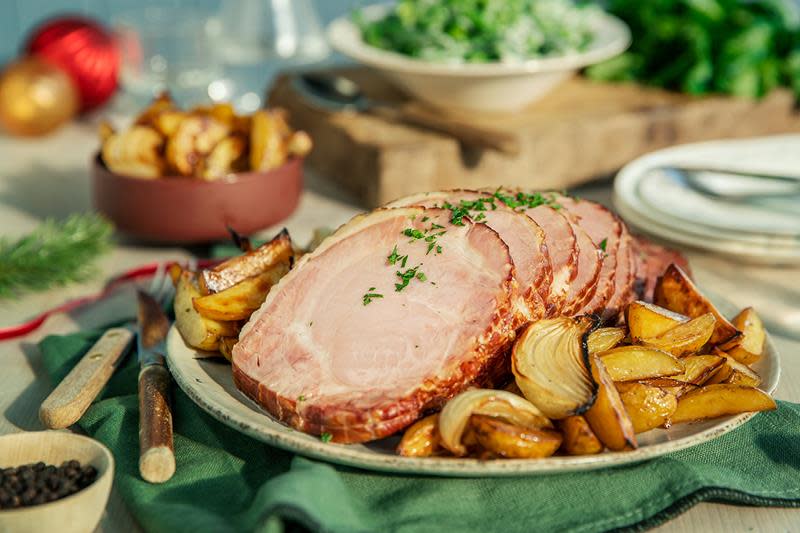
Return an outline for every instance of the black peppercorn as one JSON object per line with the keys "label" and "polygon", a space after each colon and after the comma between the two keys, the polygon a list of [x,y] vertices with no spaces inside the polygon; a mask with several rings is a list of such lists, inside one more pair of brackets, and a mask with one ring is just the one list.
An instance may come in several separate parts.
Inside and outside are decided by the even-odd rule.
{"label": "black peppercorn", "polygon": [[88,465],[83,467],[77,459],[63,462],[59,467],[41,462],[25,465],[0,469],[0,510],[23,506],[36,505],[52,501],[71,495],[88,486],[96,480],[98,472],[95,467]]}

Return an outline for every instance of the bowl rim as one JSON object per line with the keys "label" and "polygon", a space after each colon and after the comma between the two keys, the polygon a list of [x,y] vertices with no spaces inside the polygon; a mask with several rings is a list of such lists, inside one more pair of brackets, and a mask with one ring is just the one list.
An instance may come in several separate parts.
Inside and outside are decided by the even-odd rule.
{"label": "bowl rim", "polygon": [[98,149],[91,157],[91,165],[96,170],[100,170],[116,179],[134,183],[173,184],[183,184],[198,187],[211,187],[223,185],[231,185],[243,182],[259,180],[276,173],[295,164],[303,164],[305,158],[293,156],[288,157],[282,165],[268,170],[260,171],[251,170],[229,174],[213,180],[199,179],[191,176],[175,175],[169,175],[154,177],[143,177],[115,172],[108,168],[102,158],[102,152]]}
{"label": "bowl rim", "polygon": [[[592,29],[602,37],[596,40],[584,51],[530,59],[518,62],[466,63],[441,63],[417,59],[399,53],[381,49],[365,43],[358,28],[350,19],[350,15],[344,15],[333,20],[326,28],[326,35],[333,48],[340,53],[367,65],[382,69],[410,74],[421,74],[440,77],[483,77],[516,76],[578,69],[613,57],[627,49],[631,42],[630,28],[621,19],[602,11],[597,11],[597,17],[591,21]],[[362,8],[362,12],[367,19],[373,20],[382,16],[391,8],[393,4],[373,4]]]}
{"label": "bowl rim", "polygon": [[67,505],[74,502],[80,497],[86,495],[87,491],[99,488],[100,481],[108,476],[114,476],[115,462],[112,452],[101,442],[88,436],[67,431],[47,430],[41,431],[30,431],[6,434],[0,436],[0,442],[14,438],[21,440],[41,438],[44,436],[82,441],[84,445],[99,450],[107,462],[107,467],[101,471],[98,467],[98,476],[89,486],[65,497],[52,501],[40,504],[0,510],[0,518],[43,510],[50,510],[59,505]]}

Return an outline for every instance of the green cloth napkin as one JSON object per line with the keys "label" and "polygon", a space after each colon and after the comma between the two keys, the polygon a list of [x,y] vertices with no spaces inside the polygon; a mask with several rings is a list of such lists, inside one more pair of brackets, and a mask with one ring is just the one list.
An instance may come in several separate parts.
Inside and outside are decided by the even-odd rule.
{"label": "green cloth napkin", "polygon": [[[300,525],[315,531],[349,532],[474,531],[507,533],[551,530],[589,532],[622,528],[643,529],[660,523],[706,500],[747,505],[800,507],[800,405],[782,402],[776,412],[762,413],[742,427],[711,442],[641,464],[591,472],[498,479],[462,479],[376,473],[309,460],[260,443],[210,418],[176,387],[173,407],[177,472],[168,483],[153,486],[138,478],[138,449],[137,364],[133,355],[114,375],[103,394],[79,422],[82,429],[111,448],[116,460],[116,488],[136,518],[146,531],[171,532],[281,531],[288,525]],[[68,336],[50,336],[40,343],[44,365],[56,384],[98,337],[100,332],[85,332]]]}

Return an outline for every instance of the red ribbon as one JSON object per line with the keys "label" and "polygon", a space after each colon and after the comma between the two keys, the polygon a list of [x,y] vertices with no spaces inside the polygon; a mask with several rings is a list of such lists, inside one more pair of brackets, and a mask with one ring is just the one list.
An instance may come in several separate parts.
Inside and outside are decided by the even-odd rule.
{"label": "red ribbon", "polygon": [[[56,313],[71,311],[79,307],[93,303],[103,298],[120,285],[124,283],[152,276],[160,267],[168,267],[179,262],[172,261],[164,263],[149,263],[130,270],[110,280],[101,291],[93,295],[71,300],[46,311],[26,322],[19,324],[0,328],[0,340],[5,340],[23,336],[39,328],[46,320],[50,316]],[[198,268],[204,268],[215,265],[221,261],[214,259],[198,260]]]}

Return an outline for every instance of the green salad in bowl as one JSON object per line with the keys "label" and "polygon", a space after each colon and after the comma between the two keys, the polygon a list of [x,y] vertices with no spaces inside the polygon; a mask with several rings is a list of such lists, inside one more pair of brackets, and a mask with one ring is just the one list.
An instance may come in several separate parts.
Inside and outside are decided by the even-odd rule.
{"label": "green salad in bowl", "polygon": [[578,6],[571,0],[400,0],[396,3],[370,5],[333,21],[328,27],[327,34],[332,45],[337,51],[379,72],[415,98],[438,107],[474,111],[516,112],[542,96],[580,69],[617,56],[630,44],[630,32],[624,22],[594,5]]}
{"label": "green salad in bowl", "polygon": [[478,63],[501,62],[521,62],[533,58],[585,51],[594,37],[591,21],[600,9],[595,6],[578,6],[569,0],[400,0],[385,16],[376,20],[368,20],[360,9],[353,16],[367,44],[382,49],[429,61]]}

